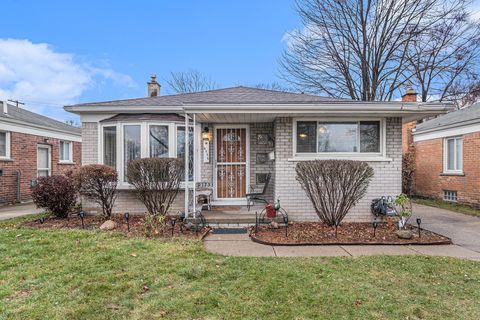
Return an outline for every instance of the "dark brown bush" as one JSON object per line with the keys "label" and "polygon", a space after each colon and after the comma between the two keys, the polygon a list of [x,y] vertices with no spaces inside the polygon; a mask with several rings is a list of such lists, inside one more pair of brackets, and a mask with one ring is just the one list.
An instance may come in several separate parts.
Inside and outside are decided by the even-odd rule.
{"label": "dark brown bush", "polygon": [[365,195],[370,181],[374,174],[373,170],[366,162],[346,160],[314,160],[310,161],[299,162],[296,167],[297,179],[299,181],[313,205],[315,210],[321,221],[331,226],[338,226],[351,208]]}
{"label": "dark brown bush", "polygon": [[407,195],[410,196],[412,195],[414,190],[413,189],[414,176],[416,167],[415,164],[415,153],[413,152],[408,152],[410,153],[406,153],[403,155],[402,164],[402,192]]}
{"label": "dark brown bush", "polygon": [[128,164],[127,173],[127,180],[131,185],[135,187],[138,199],[145,205],[149,214],[155,216],[159,215],[162,216],[166,215],[171,205],[178,193],[184,170],[183,161],[176,158],[145,158],[132,161]]}
{"label": "dark brown bush", "polygon": [[55,175],[47,177],[39,177],[36,185],[32,189],[32,197],[34,202],[38,207],[45,208],[58,218],[67,218],[70,212],[76,203],[77,197],[77,192],[74,181],[69,177],[61,175]]}
{"label": "dark brown bush", "polygon": [[100,205],[102,208],[103,215],[107,218],[111,217],[113,208],[117,194],[118,175],[115,169],[105,165],[95,164],[82,166],[75,174],[76,180],[80,194]]}

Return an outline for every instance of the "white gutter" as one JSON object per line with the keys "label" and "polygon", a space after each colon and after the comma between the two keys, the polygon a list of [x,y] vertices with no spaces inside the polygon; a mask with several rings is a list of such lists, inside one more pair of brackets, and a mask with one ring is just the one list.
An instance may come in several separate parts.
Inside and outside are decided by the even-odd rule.
{"label": "white gutter", "polygon": [[50,132],[57,135],[60,134],[66,135],[72,137],[76,137],[81,139],[81,132],[78,133],[70,131],[49,127],[38,125],[18,120],[5,117],[0,117],[0,128],[7,127],[11,128],[9,131],[17,132],[19,128],[23,127],[23,128],[31,130],[41,130],[46,132]]}
{"label": "white gutter", "polygon": [[202,104],[175,106],[170,107],[168,106],[68,106],[64,108],[66,111],[79,114],[83,112],[94,113],[103,113],[107,112],[124,113],[129,113],[150,112],[154,113],[177,112],[181,113],[185,112],[194,113],[246,113],[269,113],[273,112],[278,113],[297,113],[320,112],[351,112],[360,113],[385,112],[408,113],[435,113],[447,111],[453,106],[451,104],[425,103],[397,103],[395,102],[387,104],[383,103],[339,103],[328,102],[316,104],[290,104],[286,105],[278,104],[224,104],[220,105]]}

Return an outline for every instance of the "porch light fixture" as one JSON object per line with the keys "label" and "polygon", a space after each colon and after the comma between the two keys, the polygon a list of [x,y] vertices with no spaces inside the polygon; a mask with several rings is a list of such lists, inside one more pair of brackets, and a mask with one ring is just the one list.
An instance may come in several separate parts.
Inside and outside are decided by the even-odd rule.
{"label": "porch light fixture", "polygon": [[84,211],[80,211],[79,215],[81,219],[82,225],[82,229],[85,229],[84,220],[85,216],[85,212]]}
{"label": "porch light fixture", "polygon": [[210,136],[209,129],[208,127],[205,127],[202,132],[202,140],[210,140]]}
{"label": "porch light fixture", "polygon": [[303,139],[307,138],[307,134],[303,133],[300,133],[299,136],[302,140]]}
{"label": "porch light fixture", "polygon": [[127,232],[130,232],[129,221],[129,212],[125,212],[124,215],[125,221],[126,219],[127,227]]}
{"label": "porch light fixture", "polygon": [[421,227],[421,222],[422,222],[420,218],[417,218],[416,220],[418,227],[418,235],[420,239],[421,235],[421,230],[420,225]]}

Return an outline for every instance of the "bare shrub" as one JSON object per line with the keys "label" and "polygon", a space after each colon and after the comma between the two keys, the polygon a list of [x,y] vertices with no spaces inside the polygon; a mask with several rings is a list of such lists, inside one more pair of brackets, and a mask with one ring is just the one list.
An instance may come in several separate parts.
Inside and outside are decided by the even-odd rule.
{"label": "bare shrub", "polygon": [[296,167],[297,179],[299,181],[313,205],[315,210],[321,221],[330,226],[338,226],[352,207],[365,195],[370,181],[374,174],[373,170],[366,162],[346,160],[314,160],[312,161],[299,162]]}
{"label": "bare shrub", "polygon": [[107,218],[111,217],[114,204],[116,199],[117,193],[116,194],[118,179],[118,175],[115,169],[105,165],[95,164],[82,166],[75,175],[80,194],[100,205],[102,208],[103,215]]}
{"label": "bare shrub", "polygon": [[49,211],[58,218],[67,218],[77,199],[77,191],[71,178],[63,175],[52,175],[54,176],[43,177],[39,177],[36,184],[32,189],[32,197],[34,202],[38,207],[47,209]]}
{"label": "bare shrub", "polygon": [[127,175],[127,180],[136,190],[137,196],[141,202],[145,205],[149,214],[155,216],[159,215],[162,216],[166,215],[171,205],[178,193],[184,170],[182,161],[176,158],[146,158],[132,161],[128,164]]}
{"label": "bare shrub", "polygon": [[413,194],[413,185],[415,169],[416,169],[415,164],[415,153],[413,152],[408,152],[410,153],[406,153],[403,155],[402,164],[402,185],[403,193],[410,196]]}

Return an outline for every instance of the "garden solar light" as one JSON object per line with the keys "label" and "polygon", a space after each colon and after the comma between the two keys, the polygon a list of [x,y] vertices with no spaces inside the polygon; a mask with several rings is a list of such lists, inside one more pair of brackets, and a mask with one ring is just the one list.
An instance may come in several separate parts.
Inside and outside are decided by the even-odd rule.
{"label": "garden solar light", "polygon": [[127,232],[131,231],[130,230],[129,225],[129,212],[125,212],[124,215],[124,217],[127,223]]}
{"label": "garden solar light", "polygon": [[174,230],[177,218],[175,217],[171,217],[170,219],[170,223],[172,227],[171,232],[171,233],[172,238],[174,234]]}
{"label": "garden solar light", "polygon": [[376,235],[376,229],[377,229],[379,224],[378,223],[377,221],[374,221],[373,224],[374,231],[373,236],[374,238]]}
{"label": "garden solar light", "polygon": [[85,212],[84,211],[80,211],[79,215],[80,215],[81,220],[82,224],[82,229],[85,229],[84,220],[85,216]]}
{"label": "garden solar light", "polygon": [[45,221],[45,217],[41,217],[39,220],[40,224],[43,224]]}
{"label": "garden solar light", "polygon": [[421,222],[421,218],[417,218],[416,220],[418,227],[418,234],[420,238],[421,236],[421,231],[420,227],[422,220]]}
{"label": "garden solar light", "polygon": [[285,225],[285,237],[288,237],[288,216],[284,215],[286,216],[283,216],[283,220]]}

